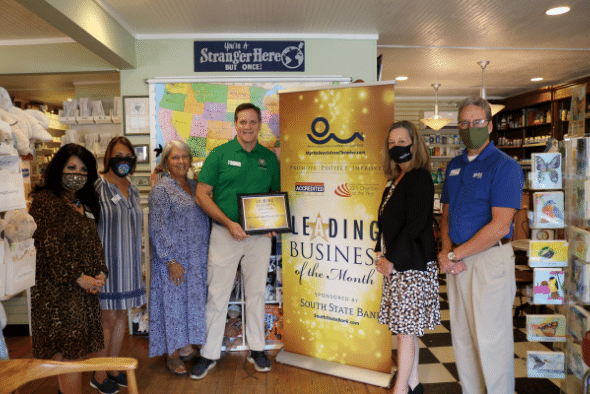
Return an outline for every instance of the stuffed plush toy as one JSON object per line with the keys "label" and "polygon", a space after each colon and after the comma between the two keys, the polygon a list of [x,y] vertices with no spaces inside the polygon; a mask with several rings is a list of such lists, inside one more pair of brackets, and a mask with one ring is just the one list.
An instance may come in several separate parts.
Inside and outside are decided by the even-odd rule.
{"label": "stuffed plush toy", "polygon": [[243,344],[242,335],[242,329],[241,308],[239,305],[233,304],[228,307],[228,318],[225,329],[224,334],[223,343],[226,347],[226,350],[234,349]]}
{"label": "stuffed plush toy", "polygon": [[33,235],[37,227],[33,217],[24,210],[9,211],[6,213],[4,218],[5,224],[5,237],[12,243],[24,241],[30,239]]}
{"label": "stuffed plush toy", "polygon": [[23,110],[13,106],[8,93],[4,88],[0,87],[0,119],[9,124],[16,141],[16,149],[20,155],[26,155],[30,153],[30,145],[37,140],[45,141],[52,141],[52,136],[45,130],[49,125],[49,120],[45,114],[40,111],[34,110]]}
{"label": "stuffed plush toy", "polygon": [[0,119],[0,155],[16,155],[17,153],[15,147],[15,143],[11,129],[11,126],[6,122]]}

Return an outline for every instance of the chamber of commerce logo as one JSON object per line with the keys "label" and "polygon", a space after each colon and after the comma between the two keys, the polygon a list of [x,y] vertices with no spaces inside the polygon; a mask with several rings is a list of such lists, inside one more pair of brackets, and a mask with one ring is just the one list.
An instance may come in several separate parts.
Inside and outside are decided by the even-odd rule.
{"label": "chamber of commerce logo", "polygon": [[348,183],[344,183],[346,184],[339,185],[334,191],[334,192],[337,196],[344,197],[351,197],[352,195],[351,191],[349,190]]}
{"label": "chamber of commerce logo", "polygon": [[[327,119],[323,117],[318,117],[311,123],[311,130],[312,134],[307,134],[308,139],[315,144],[322,145],[327,143],[331,140],[341,144],[348,144],[352,142],[356,139],[359,139],[360,141],[364,141],[364,138],[362,134],[356,131],[350,138],[344,139],[340,139],[333,133],[328,134],[330,129],[329,123]],[[317,128],[318,123],[323,123],[326,129],[322,132],[317,131],[316,126]]]}

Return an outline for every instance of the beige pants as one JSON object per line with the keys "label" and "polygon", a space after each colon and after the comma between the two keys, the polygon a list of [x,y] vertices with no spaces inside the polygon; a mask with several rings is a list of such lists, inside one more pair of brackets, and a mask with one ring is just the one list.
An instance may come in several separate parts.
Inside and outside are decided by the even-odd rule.
{"label": "beige pants", "polygon": [[468,394],[513,394],[515,388],[514,365],[514,347],[512,309],[516,292],[513,246],[509,243],[501,246],[496,246],[472,256],[464,259],[467,270],[455,275],[447,274],[447,290],[449,299],[451,328],[453,348],[463,393]]}
{"label": "beige pants", "polygon": [[265,329],[264,325],[266,284],[271,248],[271,239],[263,235],[253,235],[240,242],[233,239],[229,231],[223,226],[213,223],[211,231],[207,270],[208,293],[206,306],[207,336],[206,344],[202,348],[200,354],[205,358],[215,360],[219,359],[224,334],[228,304],[238,264],[241,263],[241,271],[243,278],[245,297],[245,315],[246,323],[245,327],[246,339],[251,350],[262,351],[265,345]]}

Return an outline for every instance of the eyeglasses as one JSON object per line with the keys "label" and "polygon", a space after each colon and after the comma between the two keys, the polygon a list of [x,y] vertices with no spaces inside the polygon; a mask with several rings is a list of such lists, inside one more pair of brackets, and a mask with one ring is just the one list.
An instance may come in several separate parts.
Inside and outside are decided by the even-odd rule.
{"label": "eyeglasses", "polygon": [[489,125],[490,120],[484,119],[477,119],[471,122],[467,121],[464,121],[458,122],[458,128],[461,129],[468,129],[470,126],[475,127],[485,127]]}

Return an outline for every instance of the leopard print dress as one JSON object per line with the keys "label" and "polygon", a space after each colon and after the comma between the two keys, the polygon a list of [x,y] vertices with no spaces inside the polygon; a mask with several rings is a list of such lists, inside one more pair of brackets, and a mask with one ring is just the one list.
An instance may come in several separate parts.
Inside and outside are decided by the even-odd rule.
{"label": "leopard print dress", "polygon": [[100,305],[98,295],[89,294],[75,282],[82,273],[94,277],[102,272],[107,273],[102,246],[94,220],[89,213],[83,215],[76,211],[63,197],[59,197],[49,190],[44,190],[34,197],[30,211],[38,227],[34,235],[37,254],[36,283],[31,292],[32,342],[34,357],[44,359],[50,358],[60,352],[65,359],[73,360],[102,349],[104,344]]}

